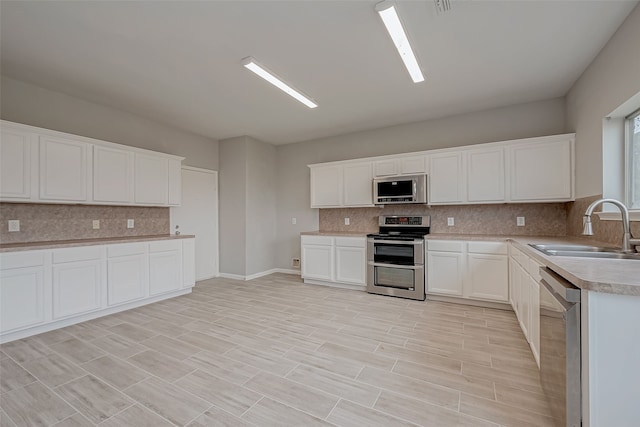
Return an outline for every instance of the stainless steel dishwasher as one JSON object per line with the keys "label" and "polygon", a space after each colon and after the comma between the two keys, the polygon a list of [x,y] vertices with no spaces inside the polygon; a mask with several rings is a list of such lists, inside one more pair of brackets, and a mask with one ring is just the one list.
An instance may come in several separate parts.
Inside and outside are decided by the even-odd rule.
{"label": "stainless steel dishwasher", "polygon": [[558,427],[581,427],[581,327],[580,290],[560,276],[546,267],[541,267],[540,306],[540,375],[543,390],[549,402],[553,417]]}

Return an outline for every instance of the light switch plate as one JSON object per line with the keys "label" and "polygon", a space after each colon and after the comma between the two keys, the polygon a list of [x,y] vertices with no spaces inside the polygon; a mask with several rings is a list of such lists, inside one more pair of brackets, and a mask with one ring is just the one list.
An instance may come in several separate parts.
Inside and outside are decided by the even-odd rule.
{"label": "light switch plate", "polygon": [[100,220],[93,220],[93,224],[92,225],[93,229],[100,229]]}
{"label": "light switch plate", "polygon": [[294,217],[292,217],[291,222],[292,225],[296,225],[297,223],[297,219]]}
{"label": "light switch plate", "polygon": [[517,226],[525,226],[525,217],[523,216],[518,216],[517,219]]}
{"label": "light switch plate", "polygon": [[344,224],[346,225],[350,225],[350,219],[349,217],[345,217],[344,220]]}
{"label": "light switch plate", "polygon": [[134,228],[134,219],[128,219],[127,222],[127,228],[132,229]]}
{"label": "light switch plate", "polygon": [[20,230],[20,221],[18,220],[9,220],[8,223],[8,231],[11,232],[19,232]]}
{"label": "light switch plate", "polygon": [[448,217],[447,220],[447,225],[450,226],[454,226],[454,217]]}

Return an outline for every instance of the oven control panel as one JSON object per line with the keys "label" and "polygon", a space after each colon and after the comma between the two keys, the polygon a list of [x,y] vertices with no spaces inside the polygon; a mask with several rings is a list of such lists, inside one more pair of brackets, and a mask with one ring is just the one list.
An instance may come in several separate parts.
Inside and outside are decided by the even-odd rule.
{"label": "oven control panel", "polygon": [[423,216],[388,216],[384,218],[384,225],[414,225],[418,226],[423,225]]}

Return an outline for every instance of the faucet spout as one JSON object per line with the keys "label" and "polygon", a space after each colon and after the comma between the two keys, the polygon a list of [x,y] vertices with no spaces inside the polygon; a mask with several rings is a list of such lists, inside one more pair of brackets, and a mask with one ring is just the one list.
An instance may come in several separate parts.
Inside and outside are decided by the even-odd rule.
{"label": "faucet spout", "polygon": [[618,207],[622,214],[623,234],[622,249],[624,253],[634,252],[634,248],[631,246],[640,245],[640,239],[633,239],[630,232],[630,226],[629,213],[627,207],[621,202],[615,199],[611,199],[603,198],[595,201],[589,205],[583,218],[583,235],[593,235],[593,231],[591,221],[591,216],[596,206],[605,203],[609,203]]}

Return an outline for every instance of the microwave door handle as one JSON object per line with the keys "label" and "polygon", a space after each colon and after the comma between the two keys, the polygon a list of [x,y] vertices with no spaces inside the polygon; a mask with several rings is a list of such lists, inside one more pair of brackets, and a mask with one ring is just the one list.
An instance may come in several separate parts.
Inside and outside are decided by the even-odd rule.
{"label": "microwave door handle", "polygon": [[414,200],[416,200],[417,194],[417,179],[413,179],[412,181],[413,185],[413,196]]}

